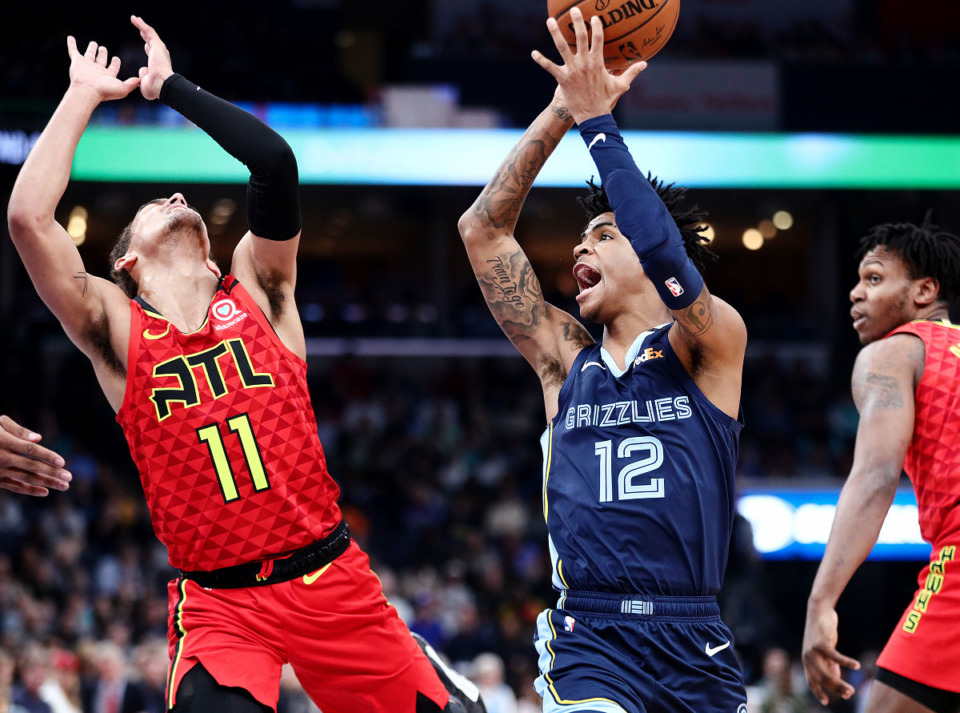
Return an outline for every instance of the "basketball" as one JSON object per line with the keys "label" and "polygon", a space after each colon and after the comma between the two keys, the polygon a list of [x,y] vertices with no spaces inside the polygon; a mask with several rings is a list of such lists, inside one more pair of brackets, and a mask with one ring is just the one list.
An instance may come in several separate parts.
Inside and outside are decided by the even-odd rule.
{"label": "basketball", "polygon": [[576,47],[575,35],[569,12],[579,6],[589,31],[591,16],[598,15],[601,19],[604,29],[604,61],[608,69],[622,69],[635,62],[649,59],[664,47],[674,31],[679,13],[680,0],[548,0],[548,14],[557,20],[562,34],[572,49]]}

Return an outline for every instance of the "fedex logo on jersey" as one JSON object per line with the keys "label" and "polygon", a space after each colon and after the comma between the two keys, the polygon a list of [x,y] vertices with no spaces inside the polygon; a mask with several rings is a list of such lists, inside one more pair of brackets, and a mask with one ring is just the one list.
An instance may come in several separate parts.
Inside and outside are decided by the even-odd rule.
{"label": "fedex logo on jersey", "polygon": [[650,360],[663,358],[663,350],[657,350],[652,348],[648,348],[634,360],[634,365],[637,366]]}
{"label": "fedex logo on jersey", "polygon": [[671,277],[665,281],[665,285],[674,297],[680,297],[684,292],[683,288],[675,277]]}
{"label": "fedex logo on jersey", "polygon": [[221,331],[240,322],[247,317],[247,313],[239,310],[236,304],[230,298],[224,298],[214,303],[211,308],[211,312],[214,319],[224,323],[214,325],[214,330]]}

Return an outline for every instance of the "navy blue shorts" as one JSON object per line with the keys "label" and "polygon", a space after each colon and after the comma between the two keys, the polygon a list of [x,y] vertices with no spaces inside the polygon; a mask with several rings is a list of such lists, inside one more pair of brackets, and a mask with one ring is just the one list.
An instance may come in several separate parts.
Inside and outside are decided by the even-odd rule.
{"label": "navy blue shorts", "polygon": [[740,665],[734,653],[732,633],[720,618],[718,606],[714,597],[668,597],[571,592],[562,595],[557,607],[540,613],[535,641],[541,674],[534,685],[543,698],[543,713],[746,713],[746,698]]}

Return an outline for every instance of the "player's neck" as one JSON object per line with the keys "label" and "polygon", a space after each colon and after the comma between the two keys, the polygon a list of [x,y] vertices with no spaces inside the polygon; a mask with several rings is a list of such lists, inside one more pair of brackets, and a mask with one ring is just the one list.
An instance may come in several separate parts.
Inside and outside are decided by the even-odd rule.
{"label": "player's neck", "polygon": [[167,266],[163,269],[146,271],[139,283],[139,295],[182,332],[189,332],[198,329],[203,323],[219,282],[218,277],[203,265],[182,265],[174,267]]}
{"label": "player's neck", "polygon": [[621,368],[625,368],[626,354],[641,333],[671,321],[672,317],[661,301],[657,300],[657,305],[644,305],[644,309],[626,311],[605,325],[602,340],[602,346]]}

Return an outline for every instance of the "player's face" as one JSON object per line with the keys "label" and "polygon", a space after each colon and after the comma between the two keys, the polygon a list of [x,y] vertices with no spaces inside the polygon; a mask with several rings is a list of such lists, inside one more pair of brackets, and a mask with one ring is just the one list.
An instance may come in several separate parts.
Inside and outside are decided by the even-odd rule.
{"label": "player's face", "polygon": [[877,246],[864,256],[859,267],[859,280],[850,293],[850,298],[853,303],[850,313],[861,343],[868,344],[881,338],[898,326],[916,318],[916,310],[912,294],[915,281],[911,279],[906,265],[900,257],[882,246]]}
{"label": "player's face", "polygon": [[150,252],[150,248],[161,246],[176,247],[184,243],[191,247],[196,246],[201,248],[205,257],[209,252],[209,242],[205,225],[199,213],[186,202],[182,194],[176,193],[168,198],[154,200],[141,207],[134,221],[133,228],[134,235],[131,245],[143,252]]}
{"label": "player's face", "polygon": [[646,279],[638,258],[629,241],[618,229],[612,212],[602,214],[591,220],[582,234],[581,241],[574,250],[575,263],[573,273],[580,289],[577,299],[583,319],[604,323],[615,316],[623,296],[637,289],[638,281]]}

